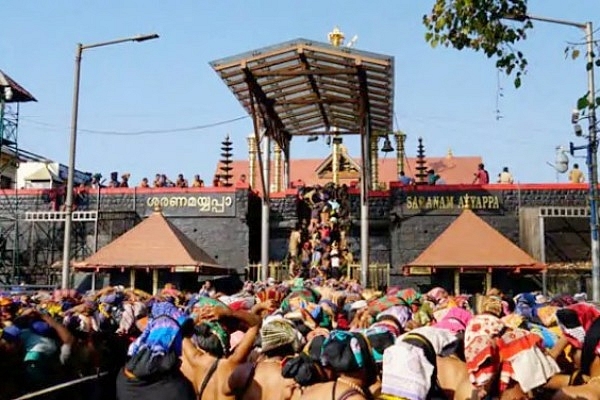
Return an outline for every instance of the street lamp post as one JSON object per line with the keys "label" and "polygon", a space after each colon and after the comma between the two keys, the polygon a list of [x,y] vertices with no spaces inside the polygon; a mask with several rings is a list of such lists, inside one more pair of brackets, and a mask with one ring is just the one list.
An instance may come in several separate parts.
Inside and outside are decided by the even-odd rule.
{"label": "street lamp post", "polygon": [[86,45],[78,43],[76,49],[72,112],[69,153],[69,160],[65,206],[65,217],[62,272],[62,288],[68,290],[69,286],[71,247],[72,218],[73,206],[74,175],[76,155],[77,132],[79,101],[80,77],[82,54],[84,50],[118,44],[128,42],[141,42],[160,38],[158,34],[149,34],[103,42]]}
{"label": "street lamp post", "polygon": [[600,302],[600,252],[599,229],[598,208],[597,204],[598,198],[598,180],[597,157],[598,144],[597,141],[597,125],[595,105],[594,49],[593,26],[592,22],[581,23],[551,18],[526,15],[522,17],[510,17],[506,18],[521,21],[526,19],[530,20],[550,23],[575,27],[584,30],[587,54],[587,62],[588,106],[588,143],[585,147],[587,151],[587,158],[589,182],[590,226],[591,238],[592,285],[593,302]]}

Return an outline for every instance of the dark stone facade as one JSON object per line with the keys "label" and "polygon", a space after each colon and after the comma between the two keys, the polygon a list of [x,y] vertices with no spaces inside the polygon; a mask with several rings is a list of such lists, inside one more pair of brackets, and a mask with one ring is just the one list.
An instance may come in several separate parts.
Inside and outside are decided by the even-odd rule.
{"label": "dark stone facade", "polygon": [[[73,222],[73,256],[81,260],[94,252],[94,248],[101,248],[134,226],[145,217],[155,210],[157,200],[164,215],[185,234],[222,265],[243,271],[250,260],[250,233],[253,217],[248,218],[249,204],[256,201],[247,190],[231,188],[226,191],[206,189],[170,190],[104,189],[99,193],[95,191],[84,192],[75,196],[76,211],[99,211],[98,225],[93,222]],[[23,190],[16,197],[13,191],[0,192],[0,231],[3,243],[0,271],[0,280],[13,273],[13,265],[18,264],[20,269],[15,274],[28,278],[26,280],[41,282],[58,270],[52,264],[62,260],[64,222],[26,222],[26,212],[56,211],[62,209],[64,195],[53,191]]]}
{"label": "dark stone facade", "polygon": [[[370,261],[388,263],[392,266],[392,282],[422,286],[438,283],[427,276],[402,277],[400,267],[413,260],[423,251],[449,226],[465,207],[463,196],[468,195],[471,199],[466,202],[472,210],[514,243],[519,245],[520,233],[519,210],[525,208],[550,207],[585,207],[588,203],[588,190],[582,185],[512,185],[508,186],[492,185],[484,187],[467,185],[428,187],[394,187],[388,192],[375,194],[369,201],[370,223]],[[572,242],[573,251],[563,260],[550,254],[548,262],[589,260],[589,226],[586,219],[561,218],[550,220],[547,224],[546,237],[547,247],[552,249],[552,243]],[[280,259],[285,252],[289,230],[292,225],[296,200],[292,194],[285,197],[272,199],[272,218],[271,233],[274,244],[271,248],[271,257]],[[356,260],[360,253],[360,199],[358,194],[354,194],[351,201],[353,218],[350,245]],[[451,204],[434,203],[441,197],[446,198],[453,197]],[[493,281],[505,281],[511,278],[500,272]],[[415,198],[425,199],[423,204],[416,208]],[[445,283],[452,277],[441,277]],[[428,207],[426,198],[433,199]]]}
{"label": "dark stone facade", "polygon": [[[585,207],[588,203],[588,194],[584,185],[561,185],[485,186],[392,187],[391,191],[373,193],[370,199],[370,259],[374,262],[391,263],[394,281],[424,285],[433,283],[429,277],[401,277],[400,267],[418,256],[456,217],[466,205],[515,243],[520,244],[520,209],[552,206]],[[260,261],[260,224],[261,200],[245,189],[236,188],[228,190],[207,188],[180,190],[105,189],[99,194],[93,191],[76,196],[78,210],[99,210],[97,244],[100,248],[129,229],[160,205],[165,216],[222,265],[243,269],[246,264]],[[20,265],[47,266],[61,259],[63,227],[61,222],[23,222],[25,211],[48,211],[60,208],[63,196],[59,193],[30,190],[20,192],[17,198],[12,191],[0,192],[0,233],[5,236],[4,265],[10,264],[11,252],[14,247],[15,199],[18,199]],[[589,231],[584,218],[576,221],[566,218],[548,223],[547,240],[551,249],[552,242],[569,242],[576,251],[564,256],[555,249],[550,258],[578,261],[589,259]],[[295,195],[291,193],[281,197],[273,196],[271,200],[271,238],[270,255],[272,260],[282,260],[287,250],[287,241],[290,230],[297,221]],[[81,250],[73,252],[80,258],[93,253],[96,229],[93,222],[79,222],[75,224],[76,244]],[[351,210],[352,220],[350,246],[356,260],[360,255],[360,199],[358,193],[351,193]],[[573,233],[571,239],[565,239],[566,230]]]}

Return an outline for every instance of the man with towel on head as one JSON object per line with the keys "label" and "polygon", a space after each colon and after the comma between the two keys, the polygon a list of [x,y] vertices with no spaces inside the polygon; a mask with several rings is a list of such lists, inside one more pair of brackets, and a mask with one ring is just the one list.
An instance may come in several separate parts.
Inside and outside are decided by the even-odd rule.
{"label": "man with towel on head", "polygon": [[280,317],[275,317],[267,320],[260,330],[261,356],[255,365],[248,363],[242,365],[233,372],[229,384],[231,388],[236,387],[236,398],[247,400],[285,400],[291,394],[291,390],[287,391],[281,389],[294,385],[293,379],[285,379],[282,375],[282,364],[285,359],[294,355],[301,346],[302,337],[292,323]]}

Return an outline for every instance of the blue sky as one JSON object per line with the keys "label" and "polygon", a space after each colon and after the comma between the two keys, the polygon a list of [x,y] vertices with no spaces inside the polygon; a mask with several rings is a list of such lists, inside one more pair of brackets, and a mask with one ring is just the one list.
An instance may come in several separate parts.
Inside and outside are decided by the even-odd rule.
{"label": "blue sky", "polygon": [[[175,129],[214,123],[247,115],[208,63],[213,60],[300,37],[323,41],[336,24],[349,37],[359,35],[356,48],[395,56],[396,67],[395,110],[397,127],[408,134],[407,151],[414,156],[418,136],[423,136],[428,155],[444,155],[450,147],[455,155],[481,155],[493,176],[504,166],[510,167],[519,182],[555,182],[557,174],[545,163],[554,159],[555,147],[577,140],[572,133],[570,114],[577,98],[586,92],[585,60],[565,60],[563,52],[567,41],[581,41],[583,33],[574,28],[537,23],[526,43],[520,46],[531,64],[521,89],[515,91],[511,78],[499,77],[492,61],[477,53],[442,48],[432,49],[425,41],[421,19],[434,0],[313,1],[237,0],[203,1],[126,0],[84,1],[64,0],[42,1],[4,0],[0,52],[0,67],[35,95],[40,102],[21,106],[20,147],[67,164],[75,44],[79,42],[92,43],[144,33],[160,33],[161,39],[138,44],[130,43],[86,51],[83,60],[79,128],[88,130],[118,132]],[[209,182],[219,157],[219,143],[229,132],[238,158],[246,158],[246,136],[252,131],[251,119],[207,129],[155,135],[121,136],[80,132],[78,147],[77,169],[109,175],[110,171],[131,172],[133,183],[162,171],[172,177],[181,172],[189,176],[199,173]],[[600,9],[596,0],[530,0],[530,13],[584,22],[591,19],[600,28]],[[292,150],[293,157],[327,156],[329,150],[323,141],[307,144],[304,139],[295,139]],[[503,119],[496,121],[497,87],[504,88],[498,105]],[[346,141],[352,153],[359,155],[357,137]]]}

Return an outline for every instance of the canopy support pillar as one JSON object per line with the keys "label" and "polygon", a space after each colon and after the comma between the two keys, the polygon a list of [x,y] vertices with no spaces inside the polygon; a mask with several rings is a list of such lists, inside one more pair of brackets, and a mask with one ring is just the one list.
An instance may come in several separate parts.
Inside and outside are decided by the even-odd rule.
{"label": "canopy support pillar", "polygon": [[159,270],[157,269],[153,269],[152,272],[152,294],[155,295],[158,293],[159,275]]}
{"label": "canopy support pillar", "polygon": [[460,269],[455,269],[454,272],[454,294],[455,296],[459,296],[460,294]]}
{"label": "canopy support pillar", "polygon": [[369,191],[371,188],[371,127],[369,97],[366,72],[360,65],[357,65],[357,72],[359,84],[360,101],[359,106],[359,118],[361,122],[361,159],[362,163],[361,168],[361,178],[360,193],[361,197],[360,216],[360,242],[361,264],[361,285],[368,288],[369,251]]}
{"label": "canopy support pillar", "polygon": [[284,161],[283,165],[284,169],[283,180],[284,178],[283,186],[284,184],[284,190],[286,190],[290,188],[290,183],[291,185],[290,178],[290,145],[288,141],[288,146],[284,149],[283,154],[284,152]]}
{"label": "canopy support pillar", "polygon": [[262,139],[263,151],[263,166],[262,164],[265,190],[263,194],[263,198],[261,214],[261,263],[262,267],[261,272],[261,280],[264,281],[268,280],[269,271],[268,267],[269,263],[269,254],[270,226],[269,222],[270,218],[270,203],[269,199],[270,193],[270,155],[271,139],[266,131]]}
{"label": "canopy support pillar", "polygon": [[[544,216],[540,215],[539,218],[539,246],[540,250],[539,259],[541,263],[546,264],[545,231],[545,223]],[[547,271],[545,268],[542,272],[542,292],[544,296],[547,296]]]}
{"label": "canopy support pillar", "polygon": [[492,279],[492,272],[489,270],[486,271],[485,282],[485,289],[486,293],[491,289],[492,289],[493,282]]}
{"label": "canopy support pillar", "polygon": [[134,268],[132,268],[128,271],[130,271],[130,287],[133,289],[135,289],[136,281],[136,272]]}

